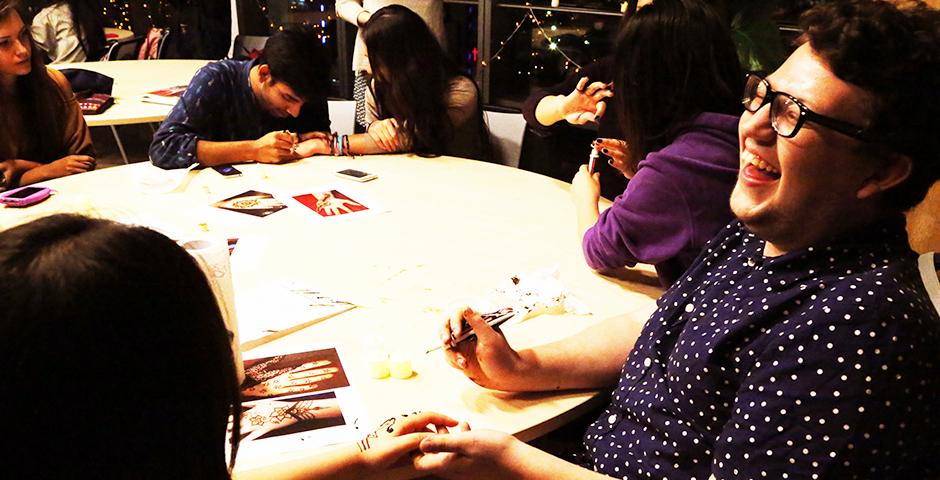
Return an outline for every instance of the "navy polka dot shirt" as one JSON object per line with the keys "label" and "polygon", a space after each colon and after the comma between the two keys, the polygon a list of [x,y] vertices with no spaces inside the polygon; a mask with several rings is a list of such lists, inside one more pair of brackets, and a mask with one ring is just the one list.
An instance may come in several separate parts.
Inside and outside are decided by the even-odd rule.
{"label": "navy polka dot shirt", "polygon": [[929,300],[917,270],[916,257],[908,246],[902,218],[884,228],[842,241],[772,257],[763,257],[764,242],[735,221],[713,239],[681,280],[663,295],[625,364],[608,408],[586,433],[585,442],[593,469],[614,477],[636,479],[725,479],[936,478],[940,473],[940,419],[933,418],[933,411],[940,408],[940,319]]}

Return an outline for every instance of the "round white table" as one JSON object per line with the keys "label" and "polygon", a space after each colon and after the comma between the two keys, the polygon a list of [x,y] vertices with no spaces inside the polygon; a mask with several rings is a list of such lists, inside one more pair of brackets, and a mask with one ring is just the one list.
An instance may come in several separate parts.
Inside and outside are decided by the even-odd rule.
{"label": "round white table", "polygon": [[117,41],[126,39],[130,38],[134,35],[132,31],[117,28],[109,27],[104,28],[105,37],[106,41]]}
{"label": "round white table", "polygon": [[[177,235],[239,237],[252,253],[244,258],[237,245],[232,260],[239,323],[257,322],[258,299],[248,300],[252,293],[286,277],[302,278],[334,295],[354,300],[360,307],[255,348],[245,355],[257,357],[327,345],[341,346],[350,380],[361,395],[373,425],[390,415],[418,410],[434,410],[467,420],[476,428],[497,428],[527,441],[550,431],[605,398],[596,391],[573,391],[521,394],[491,391],[478,386],[447,365],[440,350],[426,355],[425,350],[436,343],[438,329],[453,307],[469,297],[482,296],[512,275],[555,266],[566,289],[590,308],[592,315],[543,314],[502,329],[516,349],[564,338],[609,317],[622,315],[642,324],[648,318],[661,291],[651,269],[637,271],[637,282],[616,281],[595,274],[584,263],[576,230],[574,210],[569,197],[569,185],[534,173],[493,164],[448,157],[424,158],[406,155],[349,158],[317,157],[283,165],[239,164],[244,176],[227,180],[211,169],[176,173],[189,176],[174,193],[142,195],[136,178],[153,167],[146,163],[117,167],[44,182],[59,192],[43,203],[24,209],[0,208],[0,225],[8,226],[55,212],[74,211],[171,228]],[[208,206],[214,202],[248,190],[301,193],[318,191],[332,187],[383,213],[322,220],[312,211],[296,205],[261,219]],[[371,379],[367,373],[368,337],[380,337],[387,348],[410,355],[416,375],[408,379]],[[377,180],[361,184],[337,178],[333,172],[351,167],[379,175]]]}
{"label": "round white table", "polygon": [[198,70],[207,64],[208,60],[123,60],[117,61],[70,63],[51,65],[57,69],[76,68],[98,72],[114,79],[112,95],[115,99],[115,104],[105,112],[97,115],[85,115],[85,121],[90,126],[108,126],[155,122],[161,122],[169,113],[172,107],[167,105],[143,102],[142,97],[144,93],[180,85],[187,85]]}

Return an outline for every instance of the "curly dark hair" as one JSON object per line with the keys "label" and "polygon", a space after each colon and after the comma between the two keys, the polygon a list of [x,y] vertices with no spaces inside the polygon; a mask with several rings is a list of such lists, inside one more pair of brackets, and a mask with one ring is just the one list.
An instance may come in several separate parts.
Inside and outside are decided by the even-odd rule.
{"label": "curly dark hair", "polygon": [[879,0],[842,0],[816,6],[801,15],[800,24],[811,47],[825,59],[836,76],[869,92],[875,97],[874,116],[868,130],[875,141],[877,153],[900,153],[911,158],[912,172],[908,179],[885,193],[885,199],[891,207],[907,210],[921,201],[930,187],[940,176],[940,135],[937,129],[940,109],[940,11],[933,10],[920,1],[911,1],[901,7]]}

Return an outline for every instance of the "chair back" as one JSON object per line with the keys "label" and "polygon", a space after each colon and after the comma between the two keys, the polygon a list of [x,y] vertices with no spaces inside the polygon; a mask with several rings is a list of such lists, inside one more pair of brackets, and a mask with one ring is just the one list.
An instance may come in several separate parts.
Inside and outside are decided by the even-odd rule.
{"label": "chair back", "polygon": [[253,59],[260,55],[263,50],[269,36],[237,35],[234,41],[232,59],[241,60]]}
{"label": "chair back", "polygon": [[490,142],[492,146],[492,160],[497,163],[518,168],[520,160],[523,138],[526,124],[522,113],[510,113],[498,112],[484,109],[484,117],[490,133]]}
{"label": "chair back", "polygon": [[339,134],[344,134],[349,135],[354,133],[355,111],[355,101],[337,100],[328,100],[329,116],[332,130]]}
{"label": "chair back", "polygon": [[103,60],[107,61],[126,60],[132,60],[137,58],[138,51],[146,38],[143,35],[122,40],[112,43]]}

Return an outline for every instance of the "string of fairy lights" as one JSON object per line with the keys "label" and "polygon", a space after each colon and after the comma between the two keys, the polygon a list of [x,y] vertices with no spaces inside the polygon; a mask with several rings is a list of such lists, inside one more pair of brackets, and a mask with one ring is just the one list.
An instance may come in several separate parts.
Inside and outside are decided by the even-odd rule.
{"label": "string of fairy lights", "polygon": [[[540,19],[530,3],[525,2],[526,9],[521,19],[515,23],[515,29],[503,40],[499,42],[500,47],[487,59],[481,61],[482,68],[487,68],[494,62],[502,59],[501,54],[524,25],[531,23],[537,34],[545,38],[548,43],[548,49],[562,56],[565,60],[564,69],[574,67],[576,72],[583,68],[564,49],[554,33],[558,30],[556,25],[544,26],[552,19],[553,13],[550,9],[545,12],[544,19]],[[315,2],[311,0],[294,0],[288,3],[288,8],[291,12],[308,11],[321,14],[319,19],[306,19],[300,22],[314,29],[323,44],[327,44],[332,38],[327,25],[334,20],[332,2]],[[133,8],[129,0],[107,0],[102,7],[104,18],[110,19],[116,28],[133,30],[131,15]],[[146,13],[148,19],[152,25],[154,12],[164,12],[168,6],[166,0],[147,0],[139,5]],[[255,0],[259,9],[267,20],[269,27],[273,30],[284,30],[284,24],[279,24],[270,14],[267,0]],[[551,6],[556,8],[559,4],[559,0],[551,0]],[[629,2],[623,1],[621,10],[625,9]],[[538,52],[532,52],[532,56],[537,56]]]}

